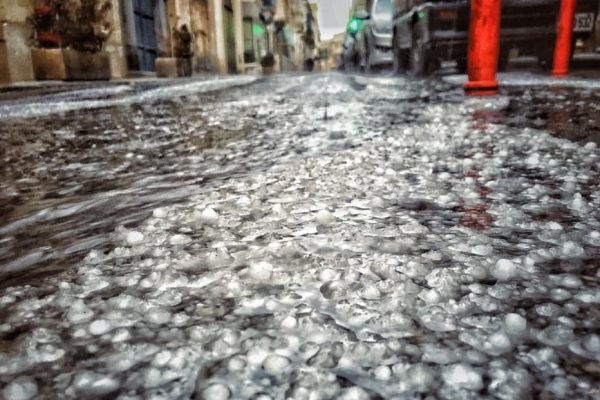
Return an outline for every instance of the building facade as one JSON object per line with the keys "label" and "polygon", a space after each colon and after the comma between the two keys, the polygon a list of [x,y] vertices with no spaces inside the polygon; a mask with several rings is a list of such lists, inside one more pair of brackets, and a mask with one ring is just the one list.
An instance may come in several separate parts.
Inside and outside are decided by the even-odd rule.
{"label": "building facade", "polygon": [[192,38],[193,68],[195,72],[209,71],[223,73],[242,73],[257,67],[258,63],[256,53],[263,47],[266,40],[260,33],[266,31],[259,18],[260,6],[259,0],[139,0],[129,1],[121,0],[120,10],[122,37],[116,36],[113,40],[124,45],[129,73],[154,71],[154,59],[160,56],[173,57],[174,49],[173,31],[184,26],[190,31]]}
{"label": "building facade", "polygon": [[[192,36],[192,65],[195,72],[208,71],[222,73],[246,73],[259,71],[261,58],[270,53],[276,54],[278,71],[301,69],[306,56],[306,32],[316,30],[311,25],[316,19],[307,0],[112,0],[111,15],[112,32],[104,46],[110,57],[111,75],[115,79],[154,73],[157,57],[172,57],[174,53],[174,31],[185,26]],[[36,7],[45,0],[0,0],[0,83],[35,80],[30,47],[34,29],[27,21]],[[260,16],[266,5],[273,9],[273,21],[266,21]]]}
{"label": "building facade", "polygon": [[345,36],[344,31],[335,35],[330,39],[325,41],[321,41],[320,47],[320,51],[322,55],[321,64],[321,70],[326,71],[336,70],[339,66],[343,49],[343,44]]}
{"label": "building facade", "polygon": [[316,4],[312,4],[307,0],[276,0],[275,7],[274,22],[272,26],[273,30],[274,43],[273,50],[277,60],[278,70],[283,71],[295,71],[304,69],[305,63],[307,59],[312,58],[316,55],[320,36],[317,20],[317,9]]}
{"label": "building facade", "polygon": [[356,11],[363,10],[369,10],[372,3],[372,0],[352,0],[351,6],[350,9],[350,13],[349,17],[351,18],[354,14]]}

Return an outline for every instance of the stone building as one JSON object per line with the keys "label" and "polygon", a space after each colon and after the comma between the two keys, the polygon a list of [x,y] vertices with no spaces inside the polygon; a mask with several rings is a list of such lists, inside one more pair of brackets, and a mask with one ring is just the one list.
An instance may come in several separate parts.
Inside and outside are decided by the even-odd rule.
{"label": "stone building", "polygon": [[320,38],[320,34],[316,15],[318,11],[316,4],[311,3],[307,0],[278,0],[275,4],[275,11],[273,29],[273,35],[274,39],[273,51],[278,60],[278,69],[281,71],[294,71],[303,69],[305,61],[316,56]]}
{"label": "stone building", "polygon": [[[112,20],[113,30],[104,47],[110,56],[111,74],[114,79],[137,75],[154,74],[156,57],[173,55],[173,31],[185,24],[192,35],[193,67],[196,72],[209,71],[224,73],[243,73],[258,69],[260,58],[268,52],[270,45],[266,25],[260,20],[261,0],[112,0]],[[44,0],[0,0],[0,82],[5,83],[34,80],[30,44],[32,28],[26,20],[33,12],[34,5]]]}
{"label": "stone building", "polygon": [[161,55],[171,56],[173,52],[173,30],[186,25],[192,36],[193,67],[196,72],[209,71],[224,73],[242,73],[257,67],[257,54],[264,45],[265,39],[260,37],[260,32],[266,31],[259,18],[260,6],[259,0],[136,0],[132,1],[120,0],[120,12],[122,37],[117,37],[113,40],[124,45],[129,72],[152,72],[154,68],[154,59]]}
{"label": "stone building", "polygon": [[356,11],[363,10],[367,10],[369,9],[371,4],[372,4],[372,0],[352,0],[352,3],[350,9],[350,17],[352,17]]}
{"label": "stone building", "polygon": [[333,36],[331,39],[322,41],[319,47],[320,51],[323,56],[321,60],[321,70],[328,71],[337,69],[339,65],[343,49],[343,44],[345,36],[345,32],[341,32]]}
{"label": "stone building", "polygon": [[33,80],[33,71],[31,57],[28,40],[31,34],[31,27],[25,22],[31,11],[31,7],[30,0],[0,0],[0,83]]}

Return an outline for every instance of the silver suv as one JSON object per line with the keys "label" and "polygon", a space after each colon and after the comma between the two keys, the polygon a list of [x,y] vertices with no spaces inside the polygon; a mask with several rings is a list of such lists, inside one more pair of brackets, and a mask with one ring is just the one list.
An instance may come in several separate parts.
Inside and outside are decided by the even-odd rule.
{"label": "silver suv", "polygon": [[393,11],[392,0],[374,0],[372,4],[368,19],[365,22],[358,38],[358,47],[360,59],[360,65],[366,72],[370,72],[373,66],[384,64],[391,64],[393,61],[393,54],[391,50],[392,44],[393,20]]}

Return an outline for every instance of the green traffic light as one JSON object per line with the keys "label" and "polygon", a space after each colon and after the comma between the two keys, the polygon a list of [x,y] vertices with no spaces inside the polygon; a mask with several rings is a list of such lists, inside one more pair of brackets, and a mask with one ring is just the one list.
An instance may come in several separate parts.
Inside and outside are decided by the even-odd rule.
{"label": "green traffic light", "polygon": [[348,31],[352,33],[355,33],[359,31],[360,29],[361,21],[357,19],[353,19],[349,22],[348,27]]}
{"label": "green traffic light", "polygon": [[254,35],[258,36],[262,36],[265,32],[265,30],[263,26],[259,24],[253,24],[252,29]]}

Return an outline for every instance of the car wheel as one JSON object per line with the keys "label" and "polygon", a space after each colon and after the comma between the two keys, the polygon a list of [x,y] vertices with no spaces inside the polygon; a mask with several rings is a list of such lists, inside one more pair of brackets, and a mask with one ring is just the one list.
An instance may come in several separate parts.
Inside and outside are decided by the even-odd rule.
{"label": "car wheel", "polygon": [[500,51],[498,57],[497,70],[502,72],[507,70],[509,68],[508,67],[510,52],[505,50],[504,51]]}
{"label": "car wheel", "polygon": [[393,73],[398,75],[405,73],[408,67],[409,61],[409,53],[407,50],[398,48],[398,47],[394,39],[394,43],[392,44],[393,54]]}
{"label": "car wheel", "polygon": [[366,58],[367,58],[366,54],[360,54],[357,56],[358,62],[357,66],[359,71],[363,73],[366,71]]}
{"label": "car wheel", "polygon": [[355,53],[353,57],[352,55],[352,70],[353,72],[360,71],[360,55],[357,53]]}
{"label": "car wheel", "polygon": [[365,46],[364,65],[364,72],[366,73],[370,73],[372,72],[372,68],[370,52],[370,48],[368,42],[365,42]]}
{"label": "car wheel", "polygon": [[392,49],[393,59],[392,70],[393,74],[397,75],[401,73],[402,72],[401,70],[399,56],[399,49],[397,48],[396,39],[396,33],[394,32],[392,39]]}
{"label": "car wheel", "polygon": [[[554,48],[545,51],[539,54],[538,55],[538,61],[541,68],[545,71],[552,71],[554,64]],[[576,45],[576,41],[577,40],[573,39],[571,45],[569,60],[569,64],[571,64]]]}
{"label": "car wheel", "polygon": [[431,62],[431,56],[429,46],[429,44],[425,42],[423,33],[425,28],[422,22],[420,21],[413,26],[412,35],[413,35],[412,46],[410,52],[410,69],[415,76],[423,76],[429,73]]}
{"label": "car wheel", "polygon": [[553,62],[554,56],[553,51],[545,51],[542,53],[538,54],[538,62],[543,71],[551,71],[553,66]]}
{"label": "car wheel", "polygon": [[369,73],[368,74],[372,73],[372,69],[371,58],[369,52],[367,52],[365,56],[365,73]]}
{"label": "car wheel", "polygon": [[346,72],[350,72],[353,70],[354,66],[353,67],[354,62],[352,57],[345,56],[344,58],[343,65],[343,71]]}
{"label": "car wheel", "polygon": [[465,74],[469,71],[467,71],[468,67],[468,63],[467,59],[460,59],[455,62],[457,63],[456,66],[457,72],[460,74]]}
{"label": "car wheel", "polygon": [[399,75],[403,73],[404,71],[401,65],[400,54],[400,50],[396,49],[394,49],[393,62],[392,68],[393,72],[395,75]]}

